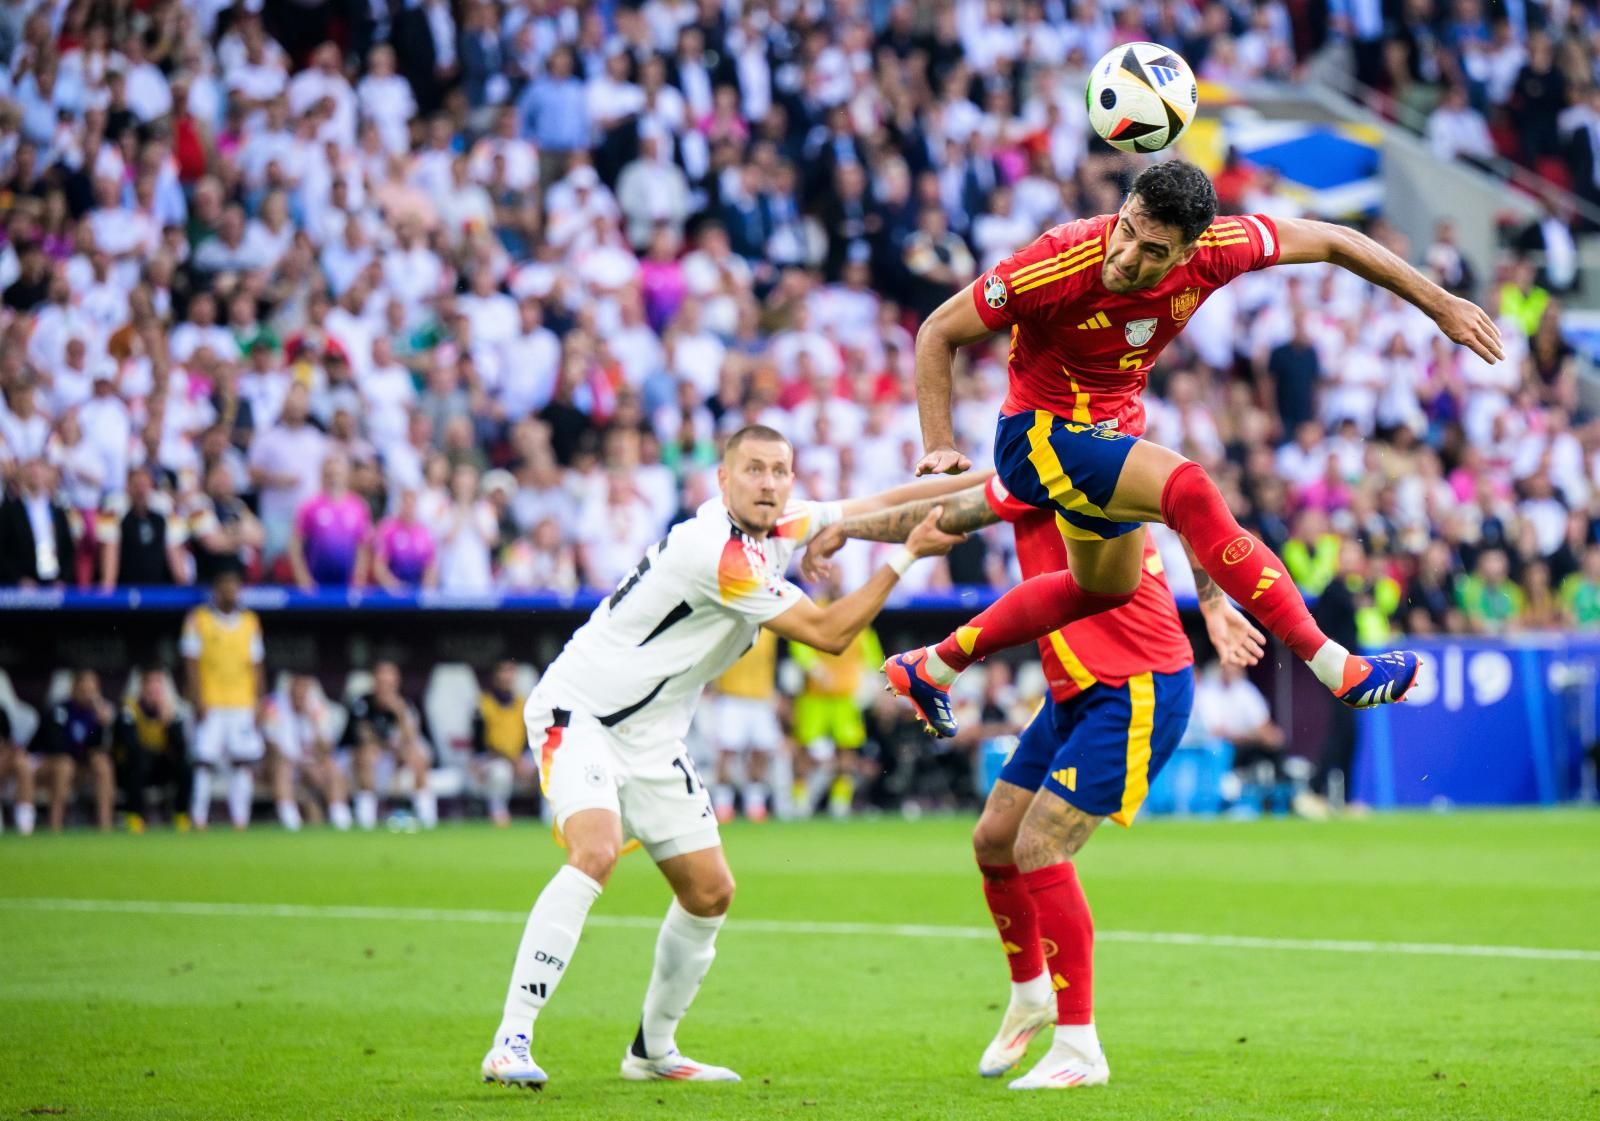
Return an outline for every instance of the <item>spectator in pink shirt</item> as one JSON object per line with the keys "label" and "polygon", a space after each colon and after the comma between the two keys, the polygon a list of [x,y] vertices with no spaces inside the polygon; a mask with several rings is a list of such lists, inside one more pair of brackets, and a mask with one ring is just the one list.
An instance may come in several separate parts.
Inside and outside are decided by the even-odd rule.
{"label": "spectator in pink shirt", "polygon": [[322,585],[341,586],[359,586],[365,582],[368,538],[371,531],[371,515],[366,503],[349,488],[350,465],[343,455],[334,454],[327,456],[322,468],[322,491],[301,505],[297,512],[288,552],[296,584],[303,590],[310,591]]}
{"label": "spectator in pink shirt", "polygon": [[380,522],[373,537],[371,552],[373,580],[387,592],[402,592],[410,588],[436,586],[438,581],[435,544],[432,533],[418,518],[418,489],[412,485],[402,489],[398,512]]}

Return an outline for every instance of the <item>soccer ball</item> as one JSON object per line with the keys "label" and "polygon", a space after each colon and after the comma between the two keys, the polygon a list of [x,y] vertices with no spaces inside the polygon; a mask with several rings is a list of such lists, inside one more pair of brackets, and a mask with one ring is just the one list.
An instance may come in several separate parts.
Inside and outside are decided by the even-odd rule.
{"label": "soccer ball", "polygon": [[1177,53],[1161,45],[1142,41],[1115,47],[1094,64],[1085,92],[1090,125],[1107,143],[1126,152],[1153,153],[1168,147],[1180,137],[1195,115],[1198,105],[1198,88],[1190,67]]}

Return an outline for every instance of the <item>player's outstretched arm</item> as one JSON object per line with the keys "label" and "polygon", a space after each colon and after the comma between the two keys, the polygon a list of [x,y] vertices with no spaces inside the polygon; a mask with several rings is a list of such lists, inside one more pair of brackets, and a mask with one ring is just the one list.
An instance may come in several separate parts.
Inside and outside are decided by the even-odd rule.
{"label": "player's outstretched arm", "polygon": [[[1392,252],[1357,230],[1325,222],[1302,219],[1275,219],[1281,247],[1278,264],[1326,262],[1335,264],[1391,291],[1425,312],[1452,341],[1468,347],[1491,364],[1504,358],[1504,348],[1498,327],[1486,311],[1467,300],[1451,295]],[[921,363],[919,338],[918,378],[920,403]]]}
{"label": "player's outstretched arm", "polygon": [[916,475],[959,474],[970,468],[972,462],[955,448],[951,402],[954,356],[959,348],[980,341],[993,333],[981,320],[974,304],[973,285],[969,284],[939,306],[918,329],[915,344],[915,373],[919,414],[924,442],[925,455],[916,467]]}
{"label": "player's outstretched arm", "polygon": [[946,553],[962,540],[962,536],[945,533],[937,527],[940,509],[936,504],[906,538],[906,550],[911,556],[882,565],[866,584],[823,607],[807,597],[763,625],[780,636],[832,654],[842,654],[878,613],[903,572],[914,559]]}
{"label": "player's outstretched arm", "polygon": [[810,542],[802,559],[801,572],[807,580],[820,584],[828,574],[828,560],[850,539],[892,542],[909,541],[909,536],[937,510],[936,527],[943,533],[962,536],[1000,521],[985,497],[985,483],[993,471],[985,470],[973,481],[969,478],[965,489],[943,499],[923,499],[845,518],[825,528]]}
{"label": "player's outstretched arm", "polygon": [[[839,503],[843,521],[880,513],[898,507],[913,503],[921,504],[922,513],[906,525],[904,533],[892,538],[877,538],[881,540],[903,541],[905,537],[933,505],[933,501],[954,493],[965,491],[986,482],[995,473],[993,467],[970,475],[926,478],[861,498],[845,498]],[[946,532],[963,532],[945,525]],[[943,518],[948,519],[952,511],[947,507]]]}

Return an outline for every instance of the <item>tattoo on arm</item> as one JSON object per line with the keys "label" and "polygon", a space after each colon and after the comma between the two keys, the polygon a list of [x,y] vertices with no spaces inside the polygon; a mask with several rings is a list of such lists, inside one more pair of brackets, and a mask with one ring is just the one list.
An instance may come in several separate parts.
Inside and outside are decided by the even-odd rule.
{"label": "tattoo on arm", "polygon": [[1180,537],[1191,568],[1195,585],[1197,599],[1202,607],[1221,600],[1223,596],[1222,591],[1202,566],[1188,540]]}
{"label": "tattoo on arm", "polygon": [[882,511],[846,519],[840,523],[840,529],[849,538],[886,542],[902,542],[936,505],[943,508],[938,524],[941,530],[951,533],[968,533],[988,525],[996,524],[1000,519],[990,508],[980,485],[945,497],[907,503]]}

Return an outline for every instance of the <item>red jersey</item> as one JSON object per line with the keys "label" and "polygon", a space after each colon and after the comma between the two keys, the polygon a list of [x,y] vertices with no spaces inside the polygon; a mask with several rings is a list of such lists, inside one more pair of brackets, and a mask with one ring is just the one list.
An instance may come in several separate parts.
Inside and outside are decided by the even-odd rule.
{"label": "red jersey", "polygon": [[1210,294],[1242,273],[1275,264],[1281,252],[1273,220],[1263,215],[1219,218],[1198,238],[1196,254],[1152,288],[1123,294],[1111,293],[1101,281],[1106,246],[1117,215],[1104,215],[1059,225],[980,276],[972,289],[979,318],[994,331],[1011,328],[1010,389],[1002,410],[1008,415],[1039,409],[1080,424],[1114,420],[1119,431],[1141,436],[1145,424],[1141,396],[1153,363]]}
{"label": "red jersey", "polygon": [[[1119,688],[1131,677],[1146,672],[1173,673],[1193,665],[1193,651],[1180,620],[1159,554],[1147,536],[1143,564],[1144,572],[1130,604],[1075,621],[1039,640],[1040,659],[1054,700],[1061,703],[1099,683]],[[1053,513],[1032,506],[1011,495],[995,476],[986,485],[985,496],[996,515],[1013,525],[1019,564],[1024,578],[1067,568],[1067,554]]]}

